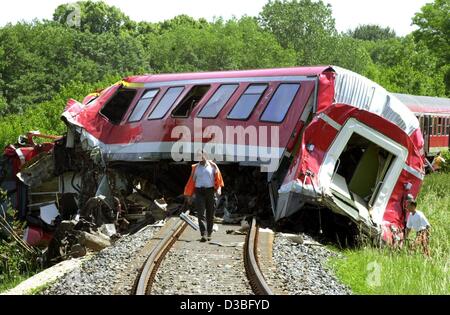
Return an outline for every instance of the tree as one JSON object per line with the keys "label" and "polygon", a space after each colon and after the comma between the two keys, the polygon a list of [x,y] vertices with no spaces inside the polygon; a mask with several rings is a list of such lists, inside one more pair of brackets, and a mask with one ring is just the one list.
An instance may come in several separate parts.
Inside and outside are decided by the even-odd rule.
{"label": "tree", "polygon": [[317,1],[307,0],[270,0],[263,8],[262,12],[260,13],[259,20],[263,28],[273,33],[283,48],[292,48],[297,52],[299,65],[305,65],[318,64],[328,53],[328,46],[333,36],[337,34],[335,27],[335,22],[332,16],[331,5],[325,5],[321,0]]}
{"label": "tree", "polygon": [[176,23],[171,25],[171,29],[157,34],[151,33],[140,38],[145,46],[145,50],[149,52],[150,68],[157,72],[181,72],[200,71],[223,70],[288,66],[295,65],[295,53],[291,50],[282,48],[273,35],[261,29],[255,19],[248,17],[244,17],[238,20],[234,19],[225,22],[221,19],[199,28],[199,23]]}
{"label": "tree", "polygon": [[388,27],[384,28],[378,25],[360,25],[352,31],[349,31],[348,34],[350,37],[357,39],[369,41],[374,41],[391,39],[396,37],[395,31]]}
{"label": "tree", "polygon": [[61,25],[55,22],[37,22],[33,23],[21,23],[0,28],[0,51],[4,51],[4,56],[0,59],[1,77],[0,86],[4,92],[7,106],[3,106],[3,114],[20,112],[28,106],[48,100],[60,90],[62,86],[71,81],[86,82],[90,83],[102,80],[107,75],[141,73],[148,71],[148,55],[139,39],[125,32],[116,35],[110,32],[99,34],[78,31]]}
{"label": "tree", "polygon": [[365,75],[373,64],[370,55],[364,46],[360,41],[345,35],[339,35],[334,37],[328,44],[327,51],[328,49],[328,54],[324,55],[319,62],[321,64],[325,64],[334,65],[349,69],[362,75]]}
{"label": "tree", "polygon": [[438,66],[444,68],[445,72],[446,89],[446,93],[450,98],[450,20],[449,16],[450,10],[450,0],[436,0],[432,3],[429,3],[422,7],[421,12],[417,13],[413,18],[413,23],[419,27],[413,34],[416,41],[424,43],[434,55],[438,57]]}
{"label": "tree", "polygon": [[8,109],[7,108],[7,104],[6,100],[2,94],[1,92],[0,95],[0,116],[2,116],[2,117],[6,114]]}
{"label": "tree", "polygon": [[169,31],[184,26],[188,27],[201,29],[202,28],[209,27],[209,23],[204,19],[202,18],[198,20],[195,19],[187,15],[183,14],[175,17],[169,20],[164,21],[160,23],[159,22],[160,30],[165,31]]}
{"label": "tree", "polygon": [[370,69],[368,76],[392,92],[396,92],[419,95],[440,96],[445,95],[444,72],[437,67],[437,59],[424,44],[416,43],[411,35],[404,38],[397,38],[384,41],[370,42],[365,42],[366,49],[368,50],[376,67]]}
{"label": "tree", "polygon": [[117,34],[123,29],[130,28],[135,26],[128,17],[119,9],[113,6],[109,6],[105,2],[101,1],[96,2],[89,0],[87,1],[79,1],[75,3],[65,4],[58,6],[53,15],[53,20],[63,25],[80,29],[82,31],[88,31],[92,33],[98,33],[111,32]]}

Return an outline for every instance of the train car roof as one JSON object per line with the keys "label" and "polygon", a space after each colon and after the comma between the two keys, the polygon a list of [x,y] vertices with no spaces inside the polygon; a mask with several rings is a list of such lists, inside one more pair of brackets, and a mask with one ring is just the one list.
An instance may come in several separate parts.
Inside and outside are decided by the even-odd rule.
{"label": "train car roof", "polygon": [[396,97],[406,105],[409,109],[415,113],[443,114],[450,114],[450,99],[448,98],[435,97],[423,96],[418,96],[405,94],[401,94],[393,93]]}
{"label": "train car roof", "polygon": [[329,66],[315,66],[311,67],[297,67],[285,68],[267,69],[249,70],[229,71],[207,72],[186,73],[170,74],[158,74],[150,75],[130,76],[124,80],[130,83],[143,83],[164,82],[171,81],[192,80],[207,79],[234,78],[254,77],[293,76],[317,76],[329,69],[333,69]]}

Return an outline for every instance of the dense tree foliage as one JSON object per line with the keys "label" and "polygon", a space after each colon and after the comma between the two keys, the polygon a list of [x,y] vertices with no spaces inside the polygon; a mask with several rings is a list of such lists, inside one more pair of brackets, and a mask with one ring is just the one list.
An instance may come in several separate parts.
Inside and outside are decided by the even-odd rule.
{"label": "dense tree foliage", "polygon": [[123,29],[129,28],[133,26],[132,21],[124,13],[114,6],[110,6],[103,2],[96,2],[88,0],[89,1],[80,1],[73,3],[65,4],[58,6],[54,13],[53,20],[63,25],[67,25],[81,30],[99,34],[110,32],[117,34]]}
{"label": "dense tree foliage", "polygon": [[348,32],[348,35],[356,39],[371,41],[385,40],[395,38],[396,34],[395,31],[388,27],[384,28],[378,25],[361,25],[353,30]]}
{"label": "dense tree foliage", "polygon": [[450,96],[450,0],[436,0],[432,3],[426,4],[419,13],[416,14],[413,18],[413,23],[419,27],[413,34],[417,42],[424,43],[429,49],[431,54],[435,55],[438,59],[437,63],[442,69],[445,74],[446,93]]}
{"label": "dense tree foliage", "polygon": [[317,64],[322,62],[322,58],[328,54],[328,46],[332,39],[337,33],[335,26],[335,22],[332,13],[331,6],[324,4],[321,0],[316,2],[311,0],[270,0],[264,7],[260,15],[260,19],[262,27],[275,35],[280,44],[285,48],[292,48],[296,50],[298,56],[297,61],[298,64]]}
{"label": "dense tree foliage", "polygon": [[49,100],[65,84],[70,81],[93,82],[99,81],[109,74],[124,74],[143,71],[146,67],[146,57],[143,46],[138,39],[126,33],[117,35],[108,32],[100,34],[82,33],[74,29],[53,23],[36,23],[9,25],[0,29],[0,45],[4,52],[1,84],[0,88],[7,103],[1,114],[18,113],[30,105]]}
{"label": "dense tree foliage", "polygon": [[425,45],[415,42],[411,35],[404,38],[398,38],[382,41],[364,43],[375,65],[371,72],[368,76],[379,83],[387,89],[393,92],[421,95],[445,96],[444,71],[439,68],[437,59]]}
{"label": "dense tree foliage", "polygon": [[[182,15],[159,23],[135,22],[118,9],[99,1],[81,1],[56,7],[53,21],[35,21],[28,23],[10,24],[0,28],[0,116],[27,112],[38,104],[46,104],[68,85],[80,83],[89,86],[109,76],[117,77],[131,74],[240,69],[322,64],[333,64],[347,68],[367,76],[393,91],[426,95],[450,95],[449,80],[449,27],[448,12],[449,0],[438,0],[424,7],[414,18],[414,22],[419,28],[414,34],[397,38],[392,30],[375,25],[363,25],[344,34],[337,33],[331,7],[321,1],[303,0],[270,0],[264,7],[258,17],[246,17],[224,20],[220,18],[211,22]],[[57,109],[62,109],[65,102],[61,99],[62,104]]]}

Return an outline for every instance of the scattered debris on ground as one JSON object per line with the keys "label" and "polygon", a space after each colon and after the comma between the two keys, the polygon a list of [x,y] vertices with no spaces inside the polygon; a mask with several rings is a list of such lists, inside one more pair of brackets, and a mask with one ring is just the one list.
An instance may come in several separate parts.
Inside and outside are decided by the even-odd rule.
{"label": "scattered debris on ground", "polygon": [[[0,187],[9,193],[6,200],[1,200],[2,207],[10,206],[17,211],[16,218],[26,223],[22,244],[28,249],[39,248],[44,255],[40,258],[47,267],[68,259],[82,257],[91,252],[98,252],[112,245],[124,235],[133,234],[148,225],[181,213],[191,208],[182,195],[184,186],[189,174],[189,165],[174,164],[169,161],[161,161],[130,165],[126,163],[114,165],[105,162],[104,154],[99,147],[87,146],[69,132],[67,136],[59,137],[42,135],[36,131],[19,138],[19,142],[6,148],[0,162]],[[271,214],[266,182],[257,168],[250,168],[237,165],[224,166],[224,175],[227,185],[222,195],[216,197],[217,213],[216,223],[232,224],[239,223],[248,215]],[[196,217],[185,218],[195,228]],[[43,142],[36,139],[50,139],[54,142]]]}

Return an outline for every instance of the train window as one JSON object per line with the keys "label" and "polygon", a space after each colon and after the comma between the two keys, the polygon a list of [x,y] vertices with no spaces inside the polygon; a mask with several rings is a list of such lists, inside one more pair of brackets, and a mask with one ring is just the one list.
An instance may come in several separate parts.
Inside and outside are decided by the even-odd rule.
{"label": "train window", "polygon": [[120,88],[112,97],[103,107],[100,111],[101,114],[109,120],[112,124],[118,124],[122,121],[123,117],[127,111],[137,92],[137,90]]}
{"label": "train window", "polygon": [[271,100],[267,106],[261,117],[261,121],[281,123],[283,121],[300,87],[300,84],[281,84],[278,88]]}
{"label": "train window", "polygon": [[244,93],[240,98],[234,107],[231,111],[228,116],[229,119],[245,120],[248,119],[251,114],[261,98],[263,94],[267,88],[267,84],[256,84],[254,85],[250,85]]}
{"label": "train window", "polygon": [[200,85],[198,86],[194,86],[177,107],[172,113],[173,117],[185,118],[189,117],[189,116],[193,109],[201,100],[204,96],[210,89],[210,85]]}
{"label": "train window", "polygon": [[239,86],[237,83],[232,85],[224,85],[220,86],[215,93],[208,102],[199,113],[198,117],[203,118],[216,118],[225,105]]}
{"label": "train window", "polygon": [[164,117],[175,102],[181,94],[184,89],[184,87],[172,87],[167,90],[165,94],[154,109],[153,110],[148,119],[160,119]]}
{"label": "train window", "polygon": [[450,135],[450,118],[447,118],[446,121],[446,135]]}
{"label": "train window", "polygon": [[128,121],[131,122],[135,122],[140,121],[157,94],[159,90],[155,89],[153,90],[146,91],[133,110],[132,114],[130,116]]}
{"label": "train window", "polygon": [[442,125],[442,118],[438,117],[440,118],[437,118],[437,134],[439,137],[442,133],[441,131]]}

